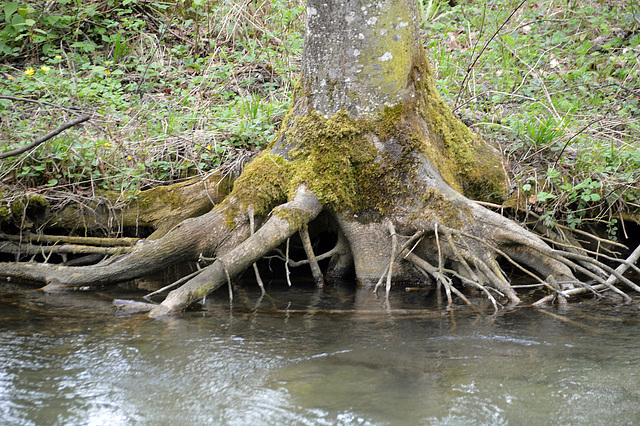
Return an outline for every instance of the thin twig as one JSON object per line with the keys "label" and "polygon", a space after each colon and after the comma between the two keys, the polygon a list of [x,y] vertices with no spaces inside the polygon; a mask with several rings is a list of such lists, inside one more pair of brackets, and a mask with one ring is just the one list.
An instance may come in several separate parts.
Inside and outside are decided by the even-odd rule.
{"label": "thin twig", "polygon": [[520,4],[513,10],[509,16],[494,33],[491,37],[485,44],[480,51],[471,64],[468,68],[462,83],[461,82],[460,90],[456,99],[455,105],[453,111],[456,112],[458,103],[463,90],[468,79],[471,71],[475,66],[475,65],[488,46],[502,29],[509,21],[517,11],[528,0],[522,0]]}
{"label": "thin twig", "polygon": [[143,296],[143,299],[148,300],[153,296],[159,294],[176,287],[180,285],[201,273],[205,269],[198,269],[198,270],[184,277],[183,277],[172,283],[153,292]]}
{"label": "thin twig", "polygon": [[38,100],[18,97],[5,95],[0,95],[0,99],[4,99],[21,102],[36,103],[40,105],[45,105],[55,107],[55,108],[65,110],[69,112],[74,112],[78,110],[78,108],[69,108],[59,105],[45,101]]}
{"label": "thin twig", "polygon": [[568,146],[570,142],[587,129],[592,125],[604,119],[604,117],[602,117],[591,121],[584,126],[569,138],[565,143],[563,147],[557,155],[552,167],[554,170],[556,166],[561,157]]}

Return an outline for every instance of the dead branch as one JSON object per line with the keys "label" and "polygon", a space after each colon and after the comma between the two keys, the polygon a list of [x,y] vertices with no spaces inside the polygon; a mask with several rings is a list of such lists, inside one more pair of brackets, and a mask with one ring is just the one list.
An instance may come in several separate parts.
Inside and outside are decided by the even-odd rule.
{"label": "dead branch", "polygon": [[15,150],[7,152],[0,153],[0,159],[2,159],[18,155],[30,150],[38,146],[42,143],[56,136],[64,131],[69,128],[77,125],[81,123],[90,119],[92,117],[89,115],[83,115],[63,124],[58,127],[51,132],[37,139],[31,143]]}
{"label": "dead branch", "polygon": [[129,238],[125,237],[117,238],[95,237],[82,237],[59,235],[41,235],[30,233],[19,235],[12,235],[0,233],[0,240],[4,240],[34,243],[43,243],[60,244],[58,243],[85,245],[114,247],[121,246],[132,246],[140,242],[141,238]]}
{"label": "dead branch", "polygon": [[136,249],[133,247],[101,247],[82,245],[70,244],[46,246],[37,245],[26,243],[5,242],[0,244],[0,252],[15,255],[31,255],[70,254],[78,255],[83,254],[98,254],[107,256],[112,255],[118,255],[131,252]]}

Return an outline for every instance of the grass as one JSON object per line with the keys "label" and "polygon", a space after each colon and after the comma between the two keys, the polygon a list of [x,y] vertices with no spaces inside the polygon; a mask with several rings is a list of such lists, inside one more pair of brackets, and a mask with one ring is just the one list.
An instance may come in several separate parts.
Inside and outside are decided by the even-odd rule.
{"label": "grass", "polygon": [[[3,150],[17,149],[80,113],[92,112],[91,123],[68,131],[28,153],[0,162],[0,182],[5,188],[30,189],[45,193],[113,189],[128,192],[205,173],[249,159],[272,139],[288,107],[299,68],[304,26],[304,1],[298,0],[157,2],[138,0],[82,2],[6,2],[0,38],[0,95],[19,96],[39,103],[0,100],[0,137]],[[615,237],[621,215],[640,210],[640,7],[633,1],[566,1],[526,2],[499,0],[478,3],[466,0],[453,7],[446,1],[428,0],[421,9],[424,42],[434,65],[439,90],[458,116],[474,130],[500,147],[507,160],[510,196],[513,204],[539,214],[549,226],[559,221],[575,228],[591,221],[607,221],[611,235]]]}
{"label": "grass", "polygon": [[[84,42],[61,37],[62,49],[44,39],[35,51],[24,51],[32,46],[27,43],[14,54],[6,54],[0,66],[2,81],[0,95],[17,96],[40,102],[18,102],[0,99],[0,136],[5,142],[3,151],[15,149],[34,139],[80,112],[92,112],[91,124],[68,131],[31,152],[0,164],[0,182],[25,188],[43,187],[65,191],[88,187],[129,191],[209,172],[238,158],[247,158],[270,142],[288,108],[301,48],[301,6],[299,1],[275,0],[254,5],[251,13],[234,1],[219,2],[215,10],[206,2],[193,2],[189,9],[163,7],[167,3],[139,1],[106,1],[110,9],[99,15],[94,9],[105,2],[88,2],[81,7],[58,5],[57,16],[67,16],[75,10],[80,17],[69,26],[86,23],[89,15],[96,28],[111,28],[106,35],[91,28],[83,32]],[[34,7],[29,16],[46,28],[38,17],[45,12]]]}

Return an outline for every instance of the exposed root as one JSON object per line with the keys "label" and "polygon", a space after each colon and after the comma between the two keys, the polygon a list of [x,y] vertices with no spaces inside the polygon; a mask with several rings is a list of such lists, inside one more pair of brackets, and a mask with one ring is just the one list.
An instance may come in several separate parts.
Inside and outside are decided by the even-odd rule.
{"label": "exposed root", "polygon": [[41,235],[30,233],[19,235],[12,235],[0,233],[0,240],[15,241],[13,242],[43,243],[77,245],[85,245],[109,247],[132,246],[140,242],[140,238],[128,238],[124,237],[116,238],[94,237],[82,237],[58,235]]}
{"label": "exposed root", "polygon": [[[640,257],[640,245],[624,260],[617,260],[621,263],[611,274],[604,283],[599,284],[592,286],[585,285],[584,287],[561,291],[560,294],[565,297],[569,297],[581,295],[589,291],[595,294],[599,295],[599,292],[606,290],[610,290],[612,285],[618,282],[620,277],[630,268],[637,270],[635,264]],[[542,298],[533,304],[533,306],[541,306],[553,300],[554,295],[549,295]]]}
{"label": "exposed root", "polygon": [[[222,266],[224,270],[227,281],[228,287],[229,298],[229,302],[230,306],[233,306],[233,291],[231,279],[229,272],[227,268],[224,264],[225,263],[221,261]],[[203,305],[206,297],[206,293],[203,297]]]}
{"label": "exposed root", "polygon": [[386,283],[386,296],[388,299],[391,288],[392,274],[394,264],[397,254],[397,248],[398,244],[397,241],[397,237],[395,229],[391,221],[387,219],[387,225],[391,238],[391,254],[389,262]]}
{"label": "exposed root", "polygon": [[286,242],[285,261],[284,265],[285,267],[285,274],[288,286],[291,287],[292,285],[290,278],[289,263],[289,254],[290,242],[290,238],[287,238]]}
{"label": "exposed root", "polygon": [[[631,254],[628,258],[621,262],[621,264],[616,268],[615,272],[620,275],[624,274],[631,266],[636,272],[640,272],[640,269],[637,267],[635,265],[640,257],[640,244]],[[607,279],[607,283],[614,284],[618,280],[618,276],[612,273],[610,277]]]}
{"label": "exposed root", "polygon": [[[263,294],[265,294],[265,290],[263,282],[258,268],[257,263],[254,262],[252,266],[253,266],[254,274],[257,282]],[[250,235],[253,235],[255,231],[255,218],[253,209],[249,209],[248,212],[250,227]]]}
{"label": "exposed root", "polygon": [[455,294],[467,304],[475,310],[477,310],[474,304],[469,301],[459,290],[454,287],[450,278],[444,274],[444,271],[431,265],[426,261],[413,253],[410,253],[405,257],[426,275],[432,277],[441,283],[447,293],[448,306],[452,305],[451,291]]}
{"label": "exposed root", "polygon": [[[408,245],[414,244],[412,248],[406,253],[408,254],[412,252],[416,247],[421,240],[422,236],[424,235],[425,231],[418,231],[406,241],[400,249],[395,251],[395,254],[392,259],[394,261],[410,246]],[[389,274],[391,262],[389,262],[380,277],[378,281],[374,287],[374,293],[378,293],[377,292],[383,281]],[[335,250],[340,242],[340,240],[334,249]]]}
{"label": "exposed root", "polygon": [[[434,227],[435,237],[438,255],[438,275],[444,277],[443,272],[442,251],[439,240],[438,223],[436,222]],[[437,281],[438,290],[440,290],[440,286],[445,283],[445,291],[449,307],[452,303],[451,292],[448,278],[446,281],[440,278],[435,281]]]}
{"label": "exposed root", "polygon": [[[293,200],[274,209],[277,214],[272,214],[265,224],[252,235],[226,253],[222,254],[213,264],[205,268],[202,273],[169,294],[165,300],[150,312],[150,316],[155,317],[183,310],[232,279],[260,259],[283,243],[319,214],[322,209],[322,205],[314,194],[309,191],[302,185],[297,191]],[[296,221],[287,220],[277,213],[295,213]]]}
{"label": "exposed root", "polygon": [[305,224],[299,232],[300,237],[311,269],[312,275],[317,286],[322,288],[324,280],[322,272],[315,255],[313,249],[311,242],[310,236],[308,230],[308,228]]}
{"label": "exposed root", "polygon": [[207,255],[218,250],[224,250],[227,245],[236,245],[239,240],[247,239],[247,226],[239,226],[231,234],[225,224],[224,211],[213,211],[195,219],[186,220],[163,238],[137,247],[128,254],[94,265],[82,267],[76,267],[28,262],[0,264],[0,276],[7,276],[45,284],[44,291],[86,288],[92,285],[110,285],[142,277],[156,271],[162,267],[198,259],[202,254]]}
{"label": "exposed root", "polygon": [[36,245],[24,243],[18,244],[10,242],[0,243],[0,252],[14,255],[18,258],[25,255],[34,256],[42,255],[44,257],[48,257],[55,253],[61,256],[66,260],[66,255],[97,254],[107,256],[120,255],[132,252],[136,248],[123,246],[117,247],[102,247],[82,245],[72,245],[70,244],[47,246]]}
{"label": "exposed root", "polygon": [[[410,263],[420,274],[434,280],[447,297],[447,306],[452,306],[454,297],[477,309],[455,284],[454,280],[483,292],[496,312],[500,306],[498,295],[513,304],[521,302],[515,290],[496,259],[501,258],[536,281],[535,286],[546,288],[552,293],[533,304],[537,306],[553,300],[563,304],[571,297],[588,292],[598,295],[606,289],[629,301],[631,297],[613,285],[618,281],[640,293],[640,287],[621,275],[629,268],[640,271],[635,264],[640,256],[640,247],[615,269],[589,255],[599,256],[606,261],[616,260],[610,256],[592,252],[567,243],[567,238],[557,243],[563,250],[553,249],[531,234],[519,232],[499,221],[497,225],[491,215],[479,219],[485,221],[485,236],[442,225],[436,221],[422,227],[411,236],[398,235],[397,229],[408,229],[406,223],[396,223],[389,217],[366,229],[378,232],[388,255],[388,261],[375,287],[374,292],[385,282],[385,293],[388,300],[392,283],[398,271],[403,271]],[[266,222],[256,230],[256,220],[251,209],[238,213],[237,217],[249,222],[243,226],[236,218],[236,227],[232,233],[226,228],[208,235],[207,243],[192,247],[178,242],[192,241],[194,232],[204,229],[204,224],[218,223],[221,228],[225,219],[223,211],[214,211],[202,218],[186,221],[161,240],[142,245],[128,254],[90,267],[75,268],[53,265],[29,263],[2,265],[2,274],[47,282],[46,290],[83,287],[94,277],[99,284],[118,282],[140,276],[163,259],[175,261],[175,256],[188,260],[208,254],[216,255],[212,264],[150,294],[145,299],[175,288],[161,304],[132,305],[134,311],[151,310],[150,316],[157,316],[185,309],[226,283],[229,289],[229,303],[233,303],[232,279],[249,267],[257,268],[256,261],[275,251],[284,262],[289,284],[289,268],[309,264],[315,281],[321,286],[324,277],[318,262],[324,259],[348,259],[352,250],[360,250],[338,230],[338,240],[331,250],[315,256],[307,225],[323,209],[319,200],[302,186],[293,200],[275,208]],[[297,232],[300,236],[307,258],[296,262],[290,258],[289,240]],[[585,275],[596,285],[579,282],[572,274],[572,270]],[[284,243],[285,253],[277,250]],[[499,230],[489,232],[491,225]],[[255,276],[261,285],[260,274]]]}

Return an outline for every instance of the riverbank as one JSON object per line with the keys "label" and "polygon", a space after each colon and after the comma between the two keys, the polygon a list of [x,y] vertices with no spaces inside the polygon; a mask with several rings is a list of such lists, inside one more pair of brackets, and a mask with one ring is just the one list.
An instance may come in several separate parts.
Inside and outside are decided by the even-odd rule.
{"label": "riverbank", "polygon": [[[247,7],[230,1],[215,5],[199,1],[185,7],[156,2],[86,2],[74,8],[60,4],[18,6],[5,10],[6,16],[18,21],[3,28],[0,99],[1,128],[4,152],[17,149],[80,115],[89,114],[91,119],[49,140],[33,150],[0,161],[0,230],[36,230],[25,212],[46,205],[53,211],[68,204],[87,205],[99,201],[108,210],[127,209],[142,190],[220,173],[232,177],[238,175],[243,165],[273,138],[288,106],[297,76],[303,37],[305,12],[303,1],[278,0],[269,4],[253,2]],[[623,219],[638,222],[640,186],[640,39],[638,11],[624,2],[609,2],[607,8],[593,1],[553,2],[532,5],[503,0],[478,6],[466,1],[452,7],[446,2],[429,2],[422,10],[424,39],[441,93],[458,117],[504,152],[507,181],[507,206],[535,215],[547,228],[560,224],[573,228],[591,227],[596,222],[609,238],[624,239]],[[122,227],[103,227],[95,232],[110,236],[122,235]]]}

